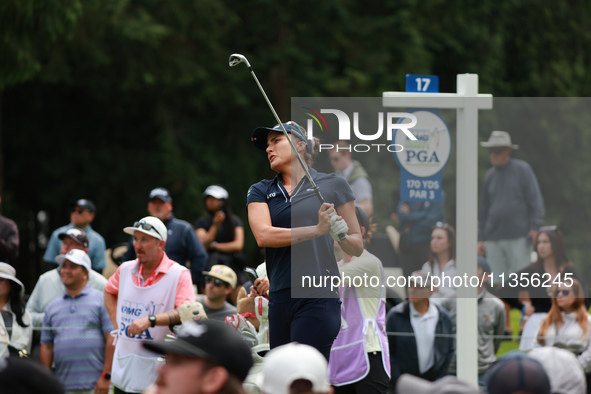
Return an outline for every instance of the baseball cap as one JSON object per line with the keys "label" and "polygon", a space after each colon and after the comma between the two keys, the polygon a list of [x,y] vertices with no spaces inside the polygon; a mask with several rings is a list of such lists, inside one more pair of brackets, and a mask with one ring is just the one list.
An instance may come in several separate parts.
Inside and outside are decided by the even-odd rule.
{"label": "baseball cap", "polygon": [[272,349],[264,358],[261,387],[263,392],[271,394],[288,394],[292,383],[297,380],[308,380],[312,385],[311,392],[325,392],[329,390],[330,385],[328,375],[328,365],[326,360],[322,354],[316,349],[308,345],[296,343],[290,343]]}
{"label": "baseball cap", "polygon": [[551,388],[548,376],[541,363],[533,358],[519,352],[512,352],[500,358],[492,364],[487,373],[487,389],[489,394],[503,394],[521,391],[528,392],[532,394],[551,394]]}
{"label": "baseball cap", "polygon": [[539,361],[544,368],[548,376],[553,394],[559,394],[582,393],[586,392],[586,382],[585,373],[575,354],[571,351],[553,346],[546,346],[532,349],[527,355]]}
{"label": "baseball cap", "polygon": [[203,194],[203,197],[211,196],[217,199],[228,199],[229,195],[227,191],[223,187],[216,185],[212,185],[208,187],[207,187]]}
{"label": "baseball cap", "polygon": [[[271,132],[283,132],[280,124],[276,124],[273,128],[263,127],[259,127],[254,130],[252,135],[251,140],[256,147],[262,150],[266,150],[267,146],[267,135]],[[294,122],[281,123],[282,124],[286,132],[296,136],[307,144],[307,148],[308,152],[311,152],[313,148],[313,140],[308,140],[304,132],[304,129]]]}
{"label": "baseball cap", "polygon": [[65,391],[61,384],[51,371],[32,359],[24,357],[10,357],[0,359],[0,385],[2,393],[36,394],[38,393],[53,394],[63,394]]}
{"label": "baseball cap", "polygon": [[65,232],[58,235],[58,239],[62,240],[67,237],[71,238],[73,240],[80,245],[86,248],[90,247],[89,246],[89,240],[87,234],[82,230],[78,228],[72,228],[70,229],[69,229]]}
{"label": "baseball cap", "polygon": [[96,208],[93,202],[87,199],[79,199],[71,206],[75,207],[77,206],[83,209],[87,209],[88,210],[92,213],[96,213]]}
{"label": "baseball cap", "polygon": [[448,376],[433,382],[428,381],[410,374],[404,374],[399,377],[396,387],[396,394],[476,394],[483,392],[478,388],[460,380],[453,376]]}
{"label": "baseball cap", "polygon": [[364,209],[358,206],[355,206],[355,212],[360,226],[365,227],[367,233],[370,231],[370,220],[368,215]]}
{"label": "baseball cap", "polygon": [[492,131],[492,132],[487,142],[480,142],[480,146],[490,148],[499,147],[508,147],[512,149],[518,149],[520,145],[512,144],[510,134],[505,131]]}
{"label": "baseball cap", "polygon": [[161,240],[167,241],[167,229],[161,220],[155,217],[151,216],[147,216],[134,223],[134,225],[130,227],[126,227],[122,230],[126,233],[132,235],[137,231],[141,232]]}
{"label": "baseball cap", "polygon": [[198,322],[188,322],[184,323],[176,329],[178,337],[175,341],[158,343],[144,342],[144,347],[151,351],[162,354],[172,354],[184,356],[201,358],[223,367],[242,382],[245,378],[253,364],[250,349],[239,334],[230,327],[218,321],[208,320],[202,320]]}
{"label": "baseball cap", "polygon": [[203,274],[209,276],[219,279],[225,282],[230,284],[232,288],[236,288],[237,277],[234,271],[230,267],[223,265],[215,265],[211,267],[210,271],[203,271]]}
{"label": "baseball cap", "polygon": [[20,294],[24,294],[24,286],[22,282],[16,278],[16,272],[15,268],[8,264],[3,262],[0,262],[0,278],[2,278],[10,280],[14,283],[20,287]]}
{"label": "baseball cap", "polygon": [[149,195],[149,200],[158,199],[159,199],[164,202],[169,202],[173,201],[168,190],[164,188],[160,187],[159,187],[152,190],[151,191]]}
{"label": "baseball cap", "polygon": [[89,257],[84,250],[77,249],[71,249],[68,253],[64,255],[60,255],[56,256],[55,261],[59,264],[60,268],[63,264],[65,260],[71,261],[73,263],[83,266],[87,271],[91,271],[91,261]]}

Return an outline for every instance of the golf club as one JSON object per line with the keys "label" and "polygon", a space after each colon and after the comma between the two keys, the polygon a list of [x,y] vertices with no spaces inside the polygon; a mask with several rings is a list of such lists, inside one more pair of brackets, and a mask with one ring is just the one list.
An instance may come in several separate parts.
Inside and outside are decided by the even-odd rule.
{"label": "golf club", "polygon": [[[277,114],[274,108],[254,72],[250,64],[245,56],[241,54],[232,54],[229,58],[229,66],[233,67],[241,63],[246,64],[266,101],[274,116],[277,122],[280,126],[298,160],[305,173],[305,175],[310,183],[315,193],[322,204],[326,202],[323,197],[318,187],[310,174],[299,153],[295,147]],[[345,240],[346,234],[338,234],[340,241]]]}

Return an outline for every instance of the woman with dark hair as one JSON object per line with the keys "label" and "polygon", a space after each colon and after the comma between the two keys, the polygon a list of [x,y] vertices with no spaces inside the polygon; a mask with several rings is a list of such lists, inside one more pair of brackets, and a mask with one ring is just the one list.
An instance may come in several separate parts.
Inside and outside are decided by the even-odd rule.
{"label": "woman with dark hair", "polygon": [[457,270],[455,261],[456,255],[456,236],[454,228],[447,223],[437,222],[433,228],[431,233],[430,252],[429,260],[425,263],[421,269],[422,272],[429,273],[433,276],[439,278],[441,284],[436,292],[431,295],[431,298],[435,299],[453,296],[455,291],[452,281],[457,274]]}
{"label": "woman with dark hair", "polygon": [[561,285],[551,291],[551,307],[545,318],[541,322],[537,340],[533,347],[546,346],[555,346],[565,348],[573,352],[577,357],[578,362],[586,373],[591,372],[591,318],[585,305],[584,293],[580,282],[575,279],[571,280],[563,276]]}
{"label": "woman with dark hair", "polygon": [[[247,204],[249,223],[259,247],[265,247],[266,266],[270,284],[269,295],[269,332],[271,349],[293,341],[316,347],[328,361],[332,344],[338,333],[341,325],[341,308],[337,289],[331,286],[331,280],[340,275],[334,253],[334,239],[338,242],[341,249],[350,256],[359,256],[363,251],[363,242],[354,208],[354,195],[345,179],[334,174],[317,173],[311,166],[312,154],[319,148],[319,140],[307,138],[305,130],[294,122],[282,124],[288,134],[284,134],[280,124],[272,128],[260,127],[254,131],[251,139],[256,147],[266,152],[271,168],[278,173],[274,179],[261,181],[251,186],[247,196]],[[304,170],[304,164],[326,202],[321,204]],[[300,163],[291,146],[298,151],[304,163]],[[339,234],[345,234],[344,240],[339,238]]]}
{"label": "woman with dark hair", "polygon": [[23,284],[16,278],[16,272],[14,268],[6,263],[0,262],[0,310],[2,317],[0,320],[0,357],[7,357],[12,353],[17,353],[23,350],[30,353],[32,337],[31,315],[25,309],[25,305],[23,300],[24,288]]}
{"label": "woman with dark hair", "polygon": [[[208,262],[205,271],[209,271],[212,266],[217,265],[225,265],[233,269],[237,276],[238,280],[237,284],[241,284],[245,283],[247,279],[244,273],[244,259],[242,252],[244,245],[244,229],[240,218],[232,212],[230,204],[229,194],[223,187],[216,185],[211,185],[203,192],[204,205],[209,215],[198,218],[194,225],[196,234],[207,250],[209,255]],[[237,295],[240,286],[236,286],[234,291]],[[199,283],[200,287],[205,284]],[[230,298],[235,300],[235,296]]]}
{"label": "woman with dark hair", "polygon": [[[527,267],[519,271],[514,275],[505,278],[505,286],[499,290],[498,296],[512,307],[523,311],[525,322],[520,346],[520,350],[526,351],[532,348],[541,321],[550,310],[552,303],[547,291],[560,279],[560,274],[565,274],[572,279],[581,279],[578,271],[574,265],[568,260],[561,231],[555,226],[546,226],[539,229],[536,239],[536,249],[538,256],[538,260]],[[528,277],[528,281],[521,280],[522,277]],[[529,300],[522,303],[519,298]]]}

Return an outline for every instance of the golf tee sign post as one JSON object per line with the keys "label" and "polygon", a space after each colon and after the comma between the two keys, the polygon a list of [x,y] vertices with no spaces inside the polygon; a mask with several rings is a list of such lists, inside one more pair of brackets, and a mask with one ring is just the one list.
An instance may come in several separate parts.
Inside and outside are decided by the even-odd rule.
{"label": "golf tee sign post", "polygon": [[[477,170],[478,160],[478,111],[482,109],[492,109],[492,94],[478,94],[478,74],[457,74],[457,93],[436,93],[428,92],[429,88],[416,92],[384,92],[382,97],[383,107],[423,109],[456,109],[457,114],[456,155],[457,192],[456,209],[456,262],[458,275],[476,276],[477,272],[476,258],[477,254],[477,196],[478,174]],[[457,352],[457,377],[477,386],[478,368],[477,333],[477,291],[475,287],[466,286],[457,288],[456,346]]]}

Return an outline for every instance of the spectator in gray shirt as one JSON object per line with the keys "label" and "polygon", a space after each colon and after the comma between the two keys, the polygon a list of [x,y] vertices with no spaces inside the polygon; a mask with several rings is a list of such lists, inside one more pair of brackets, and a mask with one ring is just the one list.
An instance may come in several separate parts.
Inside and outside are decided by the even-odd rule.
{"label": "spectator in gray shirt", "polygon": [[236,285],[237,281],[236,275],[230,267],[223,265],[213,265],[210,271],[204,271],[205,279],[205,294],[197,297],[196,301],[202,303],[205,311],[209,319],[224,322],[226,317],[237,313],[236,307],[229,303],[227,299]]}
{"label": "spectator in gray shirt", "polygon": [[[524,161],[512,158],[512,150],[518,149],[518,145],[512,144],[510,134],[504,131],[493,131],[487,142],[480,142],[481,146],[489,148],[492,166],[487,172],[483,181],[479,211],[479,218],[478,251],[480,255],[485,255],[497,280],[497,275],[515,272],[525,267],[530,263],[531,247],[531,240],[536,239],[537,231],[543,223],[545,215],[544,203],[537,179],[530,165]],[[492,283],[500,283],[496,280]]]}
{"label": "spectator in gray shirt", "polygon": [[[478,383],[483,388],[485,384],[485,375],[488,369],[496,360],[496,354],[502,341],[501,337],[504,333],[505,323],[505,310],[503,302],[498,298],[486,290],[485,286],[488,281],[488,276],[491,269],[486,259],[479,255],[477,260],[478,264],[477,274],[479,278],[484,278],[478,287],[477,306],[478,319],[477,323],[478,333]],[[456,318],[457,312],[456,297],[443,299],[441,306],[448,311],[452,321],[454,334],[456,331]],[[451,374],[456,375],[456,360],[454,354],[449,370]]]}

